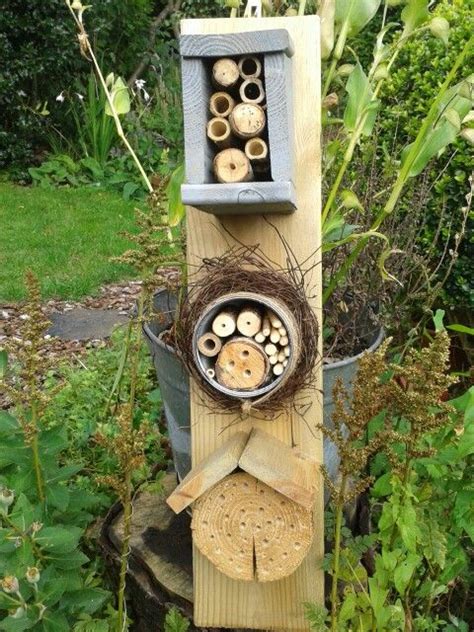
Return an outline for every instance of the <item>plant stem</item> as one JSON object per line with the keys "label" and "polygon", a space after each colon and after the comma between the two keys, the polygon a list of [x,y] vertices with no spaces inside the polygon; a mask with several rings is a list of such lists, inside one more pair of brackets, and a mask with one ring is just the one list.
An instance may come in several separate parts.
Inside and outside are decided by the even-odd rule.
{"label": "plant stem", "polygon": [[32,417],[31,421],[33,428],[33,435],[30,440],[30,445],[33,456],[33,466],[35,474],[36,484],[39,501],[44,504],[45,498],[44,482],[41,469],[38,440],[38,427],[37,404],[34,399],[31,404],[31,409]]}
{"label": "plant stem", "polygon": [[306,0],[299,0],[298,14],[299,16],[303,16],[305,15],[306,5]]}
{"label": "plant stem", "polygon": [[[426,134],[438,115],[438,107],[470,49],[474,36],[471,37],[458,57],[439,90],[438,94],[433,102],[394,184],[389,198],[370,228],[371,232],[376,230],[394,209],[399,199],[405,185],[410,176],[410,171],[424,141]],[[323,304],[327,301],[344,278],[367,244],[371,237],[362,237],[329,283],[323,294]],[[323,212],[323,217],[326,217],[335,198],[341,181],[351,158],[347,159],[350,146],[349,146],[329,196]],[[380,88],[380,81],[374,93],[375,98]],[[355,131],[351,143],[356,135]]]}
{"label": "plant stem", "polygon": [[124,526],[123,539],[121,551],[121,557],[119,581],[118,593],[117,620],[117,632],[122,632],[126,627],[125,596],[126,582],[126,578],[128,566],[129,549],[131,533],[132,503],[131,490],[131,472],[126,470],[124,483],[125,487],[125,495],[122,501],[124,516]]}
{"label": "plant stem", "polygon": [[153,193],[153,187],[147,175],[136,154],[125,135],[119,116],[114,106],[112,98],[98,63],[86,32],[81,20],[78,19],[68,0],[65,1],[75,21],[80,33],[80,40],[86,48],[103,89],[115,123],[118,135],[126,147],[137,167],[149,192]]}
{"label": "plant stem", "polygon": [[341,535],[343,512],[344,498],[346,483],[346,475],[343,474],[339,491],[336,514],[334,537],[333,566],[331,592],[331,631],[336,632],[338,627],[338,583],[340,556],[341,540]]}

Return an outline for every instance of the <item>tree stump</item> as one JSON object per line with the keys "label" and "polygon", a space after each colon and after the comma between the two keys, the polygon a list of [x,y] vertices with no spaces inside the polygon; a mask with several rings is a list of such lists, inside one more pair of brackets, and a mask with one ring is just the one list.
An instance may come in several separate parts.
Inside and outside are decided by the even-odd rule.
{"label": "tree stump", "polygon": [[[135,632],[161,632],[164,628],[165,617],[170,608],[175,606],[192,621],[193,601],[191,516],[186,512],[176,515],[168,506],[165,501],[178,484],[175,471],[166,473],[163,484],[164,490],[161,495],[144,492],[137,496],[134,503],[130,544],[129,571],[127,577],[127,601]],[[116,503],[110,510],[101,529],[100,545],[114,582],[118,580],[119,557],[123,536],[123,515],[120,504]],[[203,631],[221,632],[220,628],[203,628],[190,625],[190,632]],[[248,632],[236,628],[233,632]]]}

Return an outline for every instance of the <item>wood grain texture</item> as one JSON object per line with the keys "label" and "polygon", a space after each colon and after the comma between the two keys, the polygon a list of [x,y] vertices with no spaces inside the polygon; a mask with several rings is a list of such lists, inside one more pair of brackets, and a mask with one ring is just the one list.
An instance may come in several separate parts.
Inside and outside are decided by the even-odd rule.
{"label": "wood grain texture", "polygon": [[301,458],[292,447],[260,429],[256,428],[251,433],[249,439],[239,460],[240,468],[295,502],[310,510],[313,506],[319,477],[317,463],[312,460]]}
{"label": "wood grain texture", "polygon": [[192,469],[167,499],[167,503],[175,513],[179,513],[210,488],[236,469],[241,455],[248,439],[248,433],[240,431],[233,435],[214,452]]}
{"label": "wood grain texture", "polygon": [[183,60],[181,67],[184,129],[184,135],[186,151],[185,160],[186,179],[189,184],[201,184],[213,181],[212,166],[215,151],[206,135],[206,124],[208,117],[209,98],[212,91],[206,67],[200,59],[191,58]]}
{"label": "wood grain texture", "polygon": [[[295,183],[298,199],[298,212],[293,215],[273,215],[271,221],[284,235],[299,262],[311,258],[311,264],[317,263],[320,249],[320,84],[319,19],[315,16],[285,18],[186,20],[182,21],[182,33],[190,34],[237,32],[281,28],[288,29],[295,46],[293,62],[293,84],[295,128]],[[323,494],[317,493],[314,514],[315,536],[310,551],[298,569],[289,577],[276,582],[264,583],[235,581],[222,574],[195,548],[194,555],[195,620],[198,625],[286,630],[310,630],[304,615],[304,602],[323,603],[323,573],[319,569],[323,554]],[[260,427],[286,443],[304,449],[315,461],[322,462],[322,438],[316,426],[322,422],[321,379],[321,365],[316,371],[316,389],[307,395],[314,401],[303,419],[290,409],[270,423],[251,416],[237,424],[228,416],[203,407],[203,395],[193,380],[191,387],[192,458],[195,465],[212,452],[238,429],[248,431],[253,427]],[[196,209],[187,208],[188,263],[194,271],[204,257],[219,256],[228,249],[230,239],[223,229],[222,225],[239,240],[248,244],[259,243],[266,254],[282,266],[286,266],[286,252],[276,232],[261,215],[208,217]],[[312,305],[321,323],[321,267],[317,264],[307,280],[313,287]]]}
{"label": "wood grain texture", "polygon": [[194,506],[192,524],[194,542],[201,552],[225,575],[236,580],[246,581],[273,582],[289,575],[300,565],[311,545],[314,529],[311,513],[247,473],[239,472],[226,477],[199,499]]}
{"label": "wood grain texture", "polygon": [[267,29],[259,31],[246,32],[244,27],[241,33],[226,33],[224,38],[220,33],[210,37],[203,37],[203,34],[188,34],[183,30],[180,39],[180,54],[184,57],[222,57],[228,55],[238,55],[284,52],[290,57],[293,53],[293,45],[286,28],[276,29]]}
{"label": "wood grain texture", "polygon": [[269,373],[269,366],[268,359],[261,345],[250,339],[241,337],[243,338],[235,338],[224,345],[218,356],[215,367],[216,377],[219,383],[227,388],[235,390],[255,390],[261,386],[265,381]]}

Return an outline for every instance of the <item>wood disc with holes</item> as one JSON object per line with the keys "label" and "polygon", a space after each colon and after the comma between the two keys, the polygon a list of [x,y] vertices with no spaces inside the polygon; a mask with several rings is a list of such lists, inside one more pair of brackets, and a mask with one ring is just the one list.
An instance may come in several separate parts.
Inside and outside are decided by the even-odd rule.
{"label": "wood disc with holes", "polygon": [[222,385],[230,389],[237,390],[254,390],[260,387],[264,382],[269,374],[269,365],[268,358],[263,349],[259,344],[248,338],[234,338],[223,346],[217,358],[215,368],[217,381]]}
{"label": "wood disc with holes", "polygon": [[221,572],[234,579],[265,582],[281,579],[293,573],[306,556],[313,539],[314,530],[312,513],[245,472],[239,472],[226,477],[207,492],[194,504],[192,521],[193,539],[197,547]]}

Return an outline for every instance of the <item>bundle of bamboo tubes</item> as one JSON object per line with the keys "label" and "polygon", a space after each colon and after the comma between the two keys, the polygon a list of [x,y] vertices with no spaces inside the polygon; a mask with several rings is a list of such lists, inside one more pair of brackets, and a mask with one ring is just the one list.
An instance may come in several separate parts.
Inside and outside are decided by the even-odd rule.
{"label": "bundle of bamboo tubes", "polygon": [[212,66],[212,83],[218,90],[210,95],[209,106],[211,117],[207,124],[207,135],[216,147],[217,151],[214,157],[213,168],[216,181],[220,183],[233,183],[250,181],[256,179],[269,180],[269,154],[266,129],[265,85],[261,60],[257,56],[247,55],[238,59],[224,58],[217,59]]}
{"label": "bundle of bamboo tubes", "polygon": [[233,390],[255,390],[272,382],[284,373],[292,353],[288,333],[281,320],[276,313],[262,305],[253,302],[235,306],[224,306],[211,320],[208,331],[200,335],[197,341],[198,351],[205,360],[207,377],[212,381],[216,380],[220,385]]}

